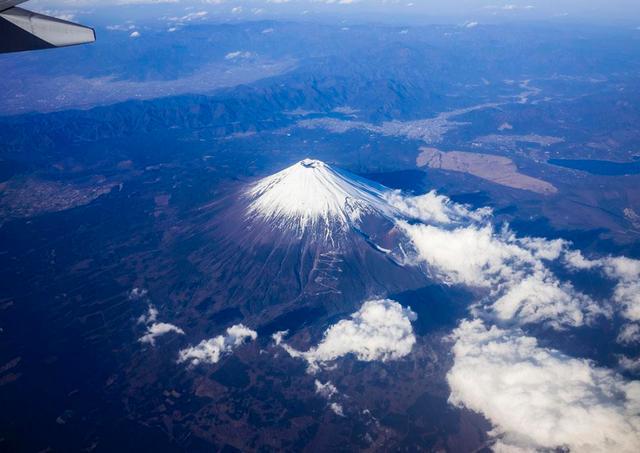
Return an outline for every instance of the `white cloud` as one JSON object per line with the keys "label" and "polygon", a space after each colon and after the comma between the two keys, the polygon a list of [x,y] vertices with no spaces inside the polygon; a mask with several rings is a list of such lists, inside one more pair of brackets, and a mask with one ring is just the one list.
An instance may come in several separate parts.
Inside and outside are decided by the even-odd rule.
{"label": "white cloud", "polygon": [[633,321],[640,321],[640,260],[634,260],[624,257],[609,257],[599,261],[606,275],[617,281],[613,297],[614,301],[622,307],[622,315],[627,319]]}
{"label": "white cloud", "polygon": [[122,24],[110,25],[106,26],[106,29],[112,31],[135,31],[136,27],[133,23],[126,23]]}
{"label": "white cloud", "polygon": [[184,331],[180,328],[172,324],[161,322],[157,322],[159,312],[154,305],[150,304],[146,313],[142,315],[138,318],[138,324],[144,324],[147,328],[145,333],[138,341],[142,343],[146,343],[155,346],[156,339],[161,336],[172,332],[177,334],[184,335]]}
{"label": "white cloud", "polygon": [[76,14],[75,12],[56,10],[40,10],[39,12],[46,15],[50,16],[67,21],[74,21],[76,18]]}
{"label": "white cloud", "polygon": [[623,325],[617,337],[617,342],[624,345],[628,345],[635,344],[640,342],[640,325],[635,323],[628,323]]}
{"label": "white cloud", "polygon": [[344,411],[342,405],[338,403],[334,402],[330,404],[330,408],[337,416],[344,417]]}
{"label": "white cloud", "polygon": [[532,253],[535,258],[550,261],[559,259],[565,251],[569,245],[566,241],[558,239],[554,240],[550,240],[542,238],[525,237],[517,240],[521,245]]}
{"label": "white cloud", "polygon": [[454,332],[454,365],[446,377],[451,388],[450,402],[483,414],[495,426],[490,435],[499,440],[495,447],[497,451],[520,449],[526,451],[541,449],[567,449],[572,451],[607,452],[636,452],[640,443],[640,382],[626,380],[612,371],[594,366],[590,361],[571,358],[556,351],[539,347],[534,338],[524,336],[520,331],[506,331],[493,327],[488,330],[481,321],[463,321]]}
{"label": "white cloud", "polygon": [[[565,255],[565,263],[571,270],[597,270],[601,272],[607,277],[615,282],[615,286],[612,299],[619,309],[620,314],[626,319],[633,322],[640,322],[640,261],[624,257],[608,257],[592,260],[585,258],[580,251],[571,251]],[[626,325],[621,333],[622,342],[629,343],[631,338],[629,329],[636,329],[630,325]],[[640,334],[635,334],[636,341],[640,338]],[[623,330],[628,329],[626,334]]]}
{"label": "white cloud", "polygon": [[[609,257],[592,260],[586,258],[578,251],[572,250],[569,241],[530,237],[519,237],[506,225],[498,230],[493,224],[492,210],[486,208],[473,210],[434,192],[419,196],[405,196],[399,191],[391,191],[383,197],[397,211],[396,226],[410,238],[414,250],[402,248],[406,255],[404,263],[423,265],[430,274],[448,284],[466,285],[480,291],[482,298],[474,308],[477,313],[493,316],[494,321],[515,322],[522,324],[544,323],[555,329],[591,324],[597,316],[611,317],[616,309],[626,320],[640,324],[640,261],[623,257]],[[595,301],[589,296],[580,292],[568,281],[560,280],[551,269],[561,265],[573,270],[598,270],[616,283],[610,300]],[[640,340],[640,334],[631,336],[632,327],[626,326],[626,331],[621,333],[620,342],[628,344]]]}
{"label": "white cloud", "polygon": [[206,11],[199,11],[195,12],[191,12],[182,16],[176,16],[167,18],[169,22],[175,25],[184,25],[187,23],[197,21],[203,21],[207,19],[209,13]]}
{"label": "white cloud", "polygon": [[386,201],[401,212],[405,216],[427,223],[434,223],[448,225],[453,223],[466,222],[477,222],[486,221],[490,216],[492,212],[490,208],[485,208],[474,211],[461,204],[452,202],[447,196],[440,195],[433,191],[423,195],[409,197],[405,196],[399,191],[393,191],[385,195]]}
{"label": "white cloud", "polygon": [[246,59],[251,57],[252,53],[248,51],[233,51],[235,52],[230,52],[226,54],[225,59],[228,60]]}
{"label": "white cloud", "polygon": [[557,260],[569,245],[563,241],[551,241],[539,238],[517,238],[508,227],[497,233],[488,220],[477,224],[448,227],[420,224],[399,221],[398,225],[411,238],[417,253],[417,259],[426,263],[430,271],[449,284],[460,284],[487,290],[488,296],[489,312],[498,319],[505,321],[513,320],[522,323],[544,323],[557,329],[567,326],[581,326],[598,313],[605,313],[589,297],[576,291],[570,283],[560,282],[548,268],[546,262]]}
{"label": "white cloud", "polygon": [[625,356],[620,356],[618,362],[620,367],[625,370],[634,373],[640,373],[640,357],[632,358]]}
{"label": "white cloud", "polygon": [[315,384],[316,394],[321,396],[328,401],[328,406],[331,411],[335,414],[341,417],[344,417],[344,410],[342,404],[335,401],[331,401],[333,397],[339,395],[339,393],[337,389],[330,381],[324,384],[320,381],[316,379]]}
{"label": "white cloud", "polygon": [[135,31],[130,34],[130,38],[139,38],[141,35],[139,31]]}
{"label": "white cloud", "polygon": [[288,335],[289,331],[285,330],[286,331],[279,331],[273,334],[272,335],[272,339],[273,339],[276,346],[280,346],[284,338]]}
{"label": "white cloud", "polygon": [[184,335],[184,331],[180,328],[172,324],[162,322],[160,323],[154,323],[148,326],[145,334],[138,340],[142,343],[147,343],[151,345],[155,345],[155,341],[158,337],[172,332],[177,334]]}
{"label": "white cloud", "polygon": [[298,351],[287,345],[282,345],[291,356],[305,359],[309,365],[309,372],[315,372],[337,358],[352,354],[360,361],[382,361],[397,360],[408,355],[411,351],[416,341],[411,322],[418,318],[409,308],[403,308],[399,303],[389,300],[366,301],[359,310],[351,315],[350,319],[342,320],[327,329],[324,334],[322,341],[316,346],[305,352]]}
{"label": "white cloud", "polygon": [[179,353],[178,363],[189,362],[192,366],[196,366],[202,363],[215,364],[225,355],[230,354],[235,349],[248,341],[253,341],[257,339],[257,332],[242,325],[238,324],[227,329],[225,334],[217,336],[208,340],[204,340],[195,346],[183,349]]}
{"label": "white cloud", "polygon": [[329,381],[323,384],[322,382],[316,379],[315,384],[316,393],[324,398],[328,400],[338,393],[337,388]]}
{"label": "white cloud", "polygon": [[585,318],[584,311],[596,311],[593,301],[585,295],[578,293],[570,286],[559,282],[549,274],[541,272],[537,272],[515,283],[507,289],[505,293],[494,302],[491,309],[499,319],[504,321],[516,319],[525,324],[544,322],[557,329],[561,329],[565,326],[579,326],[584,324]]}
{"label": "white cloud", "polygon": [[148,324],[156,322],[159,313],[155,306],[153,305],[149,305],[147,312],[139,317],[138,319],[138,323],[141,324]]}
{"label": "white cloud", "polygon": [[536,267],[537,263],[528,251],[509,240],[508,236],[501,237],[495,233],[491,225],[481,226],[459,227],[451,230],[428,225],[399,222],[400,227],[409,235],[417,249],[419,258],[427,262],[442,278],[450,283],[490,288],[502,283],[524,276],[522,269]]}
{"label": "white cloud", "polygon": [[525,5],[509,4],[506,4],[502,5],[489,5],[485,6],[485,9],[502,10],[506,11],[525,10],[531,10],[536,8],[532,5]]}
{"label": "white cloud", "polygon": [[148,290],[136,287],[130,291],[128,296],[129,300],[138,300],[146,298],[148,294]]}

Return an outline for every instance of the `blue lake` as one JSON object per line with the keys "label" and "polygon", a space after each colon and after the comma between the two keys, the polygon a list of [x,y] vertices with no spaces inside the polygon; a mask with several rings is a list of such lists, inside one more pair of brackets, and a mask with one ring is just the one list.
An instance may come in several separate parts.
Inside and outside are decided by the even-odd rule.
{"label": "blue lake", "polygon": [[640,161],[626,162],[622,163],[618,162],[598,160],[585,160],[563,159],[550,159],[547,163],[554,165],[572,169],[584,171],[595,175],[618,176],[625,175],[640,174]]}

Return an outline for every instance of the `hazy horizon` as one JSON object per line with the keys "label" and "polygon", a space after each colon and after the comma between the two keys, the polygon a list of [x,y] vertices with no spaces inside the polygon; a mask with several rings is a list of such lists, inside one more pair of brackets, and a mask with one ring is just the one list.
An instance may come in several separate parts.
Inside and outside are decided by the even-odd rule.
{"label": "hazy horizon", "polygon": [[329,20],[401,22],[412,23],[493,23],[532,21],[547,21],[586,22],[596,24],[628,23],[640,27],[640,19],[631,19],[640,16],[640,3],[632,0],[616,0],[612,1],[596,0],[586,3],[576,0],[512,0],[504,1],[480,0],[432,1],[368,0],[155,0],[121,0],[107,4],[94,0],[35,0],[28,3],[28,8],[40,11],[56,12],[61,16],[69,18],[76,15],[110,17],[130,14],[138,20],[184,11],[186,13],[206,13],[206,20],[245,20],[274,19]]}

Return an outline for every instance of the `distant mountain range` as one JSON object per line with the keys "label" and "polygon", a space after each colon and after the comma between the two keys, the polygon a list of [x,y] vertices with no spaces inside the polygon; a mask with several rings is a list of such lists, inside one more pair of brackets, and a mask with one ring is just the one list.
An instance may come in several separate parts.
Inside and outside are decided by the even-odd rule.
{"label": "distant mountain range", "polygon": [[[508,25],[468,30],[452,26],[438,26],[409,28],[353,26],[342,30],[332,26],[283,23],[257,22],[246,26],[199,26],[186,29],[178,35],[154,33],[155,40],[124,44],[120,35],[109,36],[95,48],[72,49],[78,59],[63,67],[48,54],[0,65],[7,80],[20,80],[6,95],[18,96],[24,87],[46,84],[47,77],[113,77],[120,82],[148,83],[191,76],[208,63],[225,61],[225,53],[239,50],[275,61],[285,59],[298,61],[296,69],[284,74],[212,93],[163,97],[148,101],[131,101],[84,111],[68,111],[43,115],[33,114],[0,118],[0,147],[18,151],[31,148],[49,149],[70,143],[128,136],[172,128],[194,130],[205,129],[213,136],[277,128],[292,121],[284,112],[298,110],[327,113],[344,106],[357,110],[360,118],[369,121],[425,118],[442,111],[511,95],[519,87],[504,85],[505,78],[578,77],[595,76],[602,73],[630,74],[639,69],[633,44],[621,30],[615,42],[600,39],[600,32],[582,30],[579,39],[573,30],[536,26],[518,27],[516,36]],[[66,96],[51,86],[50,97]],[[117,53],[105,47],[120,45]]]}

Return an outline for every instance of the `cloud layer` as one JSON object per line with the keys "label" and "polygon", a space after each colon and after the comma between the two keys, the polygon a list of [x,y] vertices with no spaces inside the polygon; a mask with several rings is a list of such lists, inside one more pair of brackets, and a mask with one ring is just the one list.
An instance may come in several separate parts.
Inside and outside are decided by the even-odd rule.
{"label": "cloud layer", "polygon": [[[452,202],[446,197],[430,194],[419,197],[404,197],[398,193],[388,197],[389,202],[410,220],[398,219],[397,225],[410,239],[414,247],[414,253],[409,255],[409,260],[426,265],[428,271],[432,276],[449,284],[465,285],[483,291],[485,296],[481,303],[484,312],[496,321],[520,324],[544,323],[556,329],[580,326],[591,323],[598,315],[611,316],[612,307],[608,300],[595,302],[591,297],[576,290],[571,282],[559,280],[550,269],[555,265],[569,267],[567,257],[573,252],[568,241],[529,237],[519,237],[507,226],[497,230],[492,223],[491,210],[485,209],[474,211]],[[619,281],[614,299],[630,319],[640,318],[640,269],[640,262],[623,258],[609,258],[607,275]]]}
{"label": "cloud layer", "polygon": [[597,367],[587,360],[571,358],[556,351],[539,347],[535,339],[516,331],[507,331],[494,327],[487,329],[480,320],[462,322],[453,334],[455,364],[446,377],[451,387],[450,402],[484,414],[496,428],[491,434],[497,439],[496,450],[521,448],[526,450],[567,448],[573,451],[608,452],[636,452],[640,444],[640,382],[626,380],[609,370]]}
{"label": "cloud layer", "polygon": [[[590,324],[598,315],[612,318],[615,314],[626,321],[618,335],[618,342],[628,345],[640,341],[640,261],[617,256],[588,260],[567,241],[517,236],[508,226],[498,229],[492,224],[492,214],[485,209],[475,212],[436,195],[407,198],[399,195],[389,201],[410,220],[399,219],[396,224],[410,239],[414,247],[413,254],[409,252],[409,261],[423,265],[432,276],[446,283],[471,287],[482,299],[470,310],[475,320],[462,322],[452,335],[454,364],[447,377],[451,390],[450,403],[481,413],[493,423],[494,451],[531,451],[540,449],[600,452],[612,451],[631,452],[640,449],[640,382],[627,380],[609,369],[598,367],[588,360],[572,358],[554,350],[539,347],[536,339],[525,335],[519,327],[528,324],[544,324],[558,330]],[[559,279],[551,269],[560,268],[576,272],[599,272],[612,282],[612,297],[597,301],[575,289],[571,282]],[[631,372],[639,370],[638,359],[619,356],[619,366]]]}

